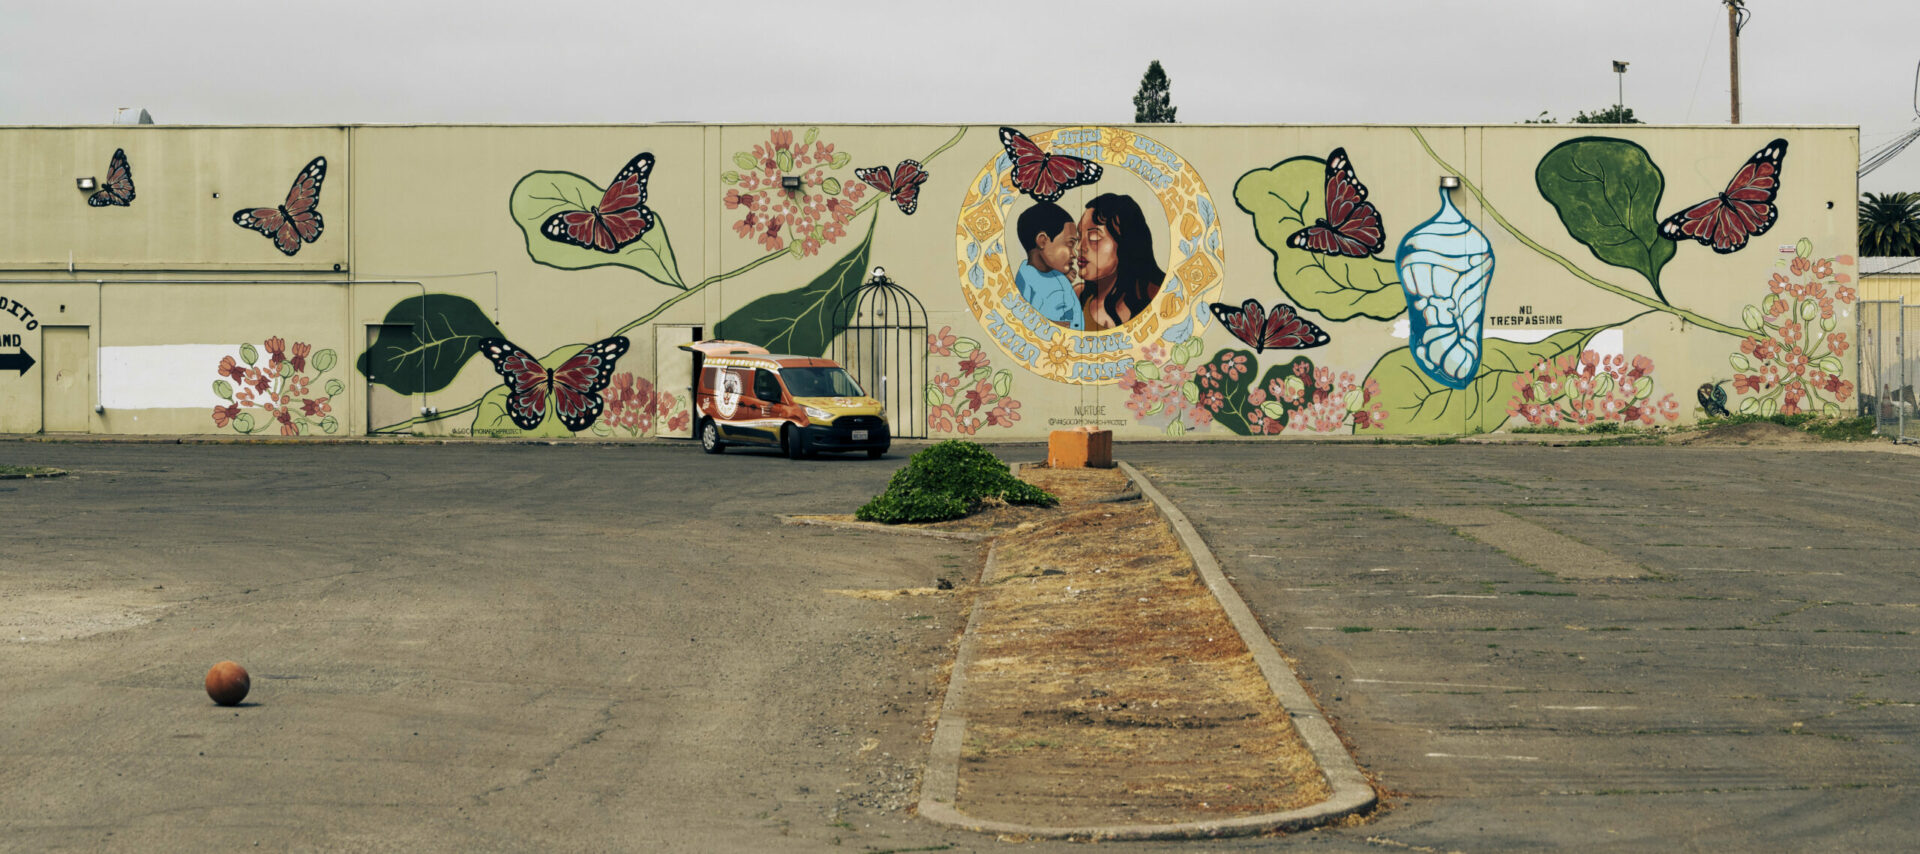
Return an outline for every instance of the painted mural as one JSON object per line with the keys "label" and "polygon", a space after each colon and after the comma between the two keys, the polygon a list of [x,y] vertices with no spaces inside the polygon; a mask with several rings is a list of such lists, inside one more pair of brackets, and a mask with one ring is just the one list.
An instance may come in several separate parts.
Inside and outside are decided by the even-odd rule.
{"label": "painted mural", "polygon": [[[331,349],[314,350],[309,343],[294,341],[290,347],[284,337],[268,337],[259,348],[251,343],[243,344],[236,355],[223,356],[216,369],[220,378],[213,382],[214,395],[227,403],[213,407],[212,418],[215,429],[229,429],[244,436],[274,432],[286,437],[338,433],[341,424],[333,413],[333,400],[346,390],[340,378],[326,376],[337,365],[337,353]],[[265,363],[261,363],[261,349],[266,351]]]}
{"label": "painted mural", "polygon": [[323,233],[324,223],[318,208],[322,184],[326,174],[327,162],[324,157],[316,157],[303,168],[293,182],[283,203],[273,208],[244,208],[234,213],[232,219],[235,225],[258,232],[272,241],[278,250],[289,257],[295,255],[303,243],[315,243]]}
{"label": "painted mural", "polygon": [[628,338],[615,336],[584,347],[550,368],[523,349],[502,338],[487,338],[478,342],[479,353],[490,361],[504,381],[504,410],[512,424],[526,431],[538,430],[547,420],[550,405],[553,415],[567,432],[579,432],[591,428],[605,409],[605,402],[599,393],[611,384],[616,361],[629,350]]}
{"label": "painted mural", "polygon": [[[675,291],[598,343],[565,345],[536,360],[524,351],[486,350],[482,341],[505,341],[504,333],[471,298],[434,292],[401,301],[386,314],[389,324],[410,331],[376,341],[357,362],[363,374],[403,395],[447,389],[476,352],[489,357],[506,382],[477,400],[386,426],[383,431],[417,430],[435,422],[471,417],[466,433],[491,436],[566,436],[588,431],[604,436],[613,433],[599,418],[613,407],[599,394],[612,382],[615,354],[605,347],[708,287],[786,259],[804,259],[857,234],[853,248],[805,285],[755,299],[715,323],[712,336],[755,342],[774,352],[814,356],[826,354],[842,322],[833,312],[868,274],[878,216],[854,233],[847,228],[882,201],[892,201],[903,214],[912,214],[929,173],[924,166],[959,141],[965,128],[927,155],[899,160],[899,168],[856,169],[843,175],[853,158],[812,128],[797,136],[792,129],[776,128],[764,142],[733,154],[731,168],[718,176],[736,237],[758,245],[764,255],[691,284],[682,277],[665,217],[648,207],[648,181],[660,163],[650,151],[636,154],[605,189],[573,171],[537,171],[520,178],[510,194],[510,214],[525,236],[526,255],[535,263],[564,270],[623,266]],[[677,432],[689,425],[691,401],[660,391],[656,405],[631,409],[625,424],[659,424]],[[886,194],[867,196],[869,182]]]}
{"label": "painted mural", "polygon": [[[1056,382],[1101,385],[1119,383],[1149,346],[1170,346],[1190,339],[1211,320],[1207,302],[1224,281],[1224,253],[1213,203],[1195,171],[1168,148],[1134,131],[1084,126],[1028,135],[1011,128],[1001,128],[1003,154],[989,161],[967,186],[955,232],[963,298],[994,344],[1023,370]],[[1103,180],[1103,164],[1131,175],[1154,205],[1147,209],[1120,187],[1091,197],[1077,217],[1055,204],[1066,189]],[[1008,243],[1007,221],[1014,221],[1014,243]],[[1147,217],[1149,208],[1160,214],[1158,226]]]}
{"label": "painted mural", "polygon": [[[914,422],[931,435],[1031,437],[1053,428],[1095,423],[1129,435],[1455,434],[1524,426],[1654,425],[1730,413],[1845,415],[1856,402],[1851,354],[1852,259],[1825,222],[1796,223],[1780,206],[1789,139],[1770,133],[1715,147],[1711,157],[1673,147],[1679,131],[1549,138],[1509,131],[1502,147],[1438,145],[1420,128],[1254,130],[1120,127],[769,128],[699,130],[716,156],[698,156],[690,133],[634,129],[630,140],[586,157],[544,144],[485,193],[507,190],[507,207],[476,230],[504,234],[513,259],[496,273],[515,288],[513,262],[541,277],[540,311],[501,307],[458,279],[357,309],[374,336],[343,376],[312,330],[278,326],[221,337],[267,343],[226,350],[213,387],[212,429],[293,436],[360,431],[340,412],[357,380],[432,403],[367,431],[539,437],[685,435],[699,413],[651,361],[649,326],[668,321],[785,354],[828,356],[850,323],[850,298],[882,263],[924,303],[932,322],[911,329],[927,368],[911,378]],[[299,170],[282,204],[238,209],[231,219],[291,257],[325,233],[319,207],[329,159],[321,155]],[[137,197],[126,147],[114,151],[89,207],[130,207]],[[944,245],[947,214],[953,218],[953,274],[928,275],[927,238]],[[1295,141],[1282,148],[1220,144],[1180,153],[1196,139],[1240,135]],[[600,299],[618,292],[619,316],[566,290],[572,273]],[[1202,170],[1234,177],[1228,210],[1218,209]],[[1782,221],[1813,238],[1755,248]],[[137,366],[131,351],[102,344],[99,363]],[[1733,283],[1770,267],[1764,286],[1742,299]],[[1228,235],[1262,250],[1226,265]],[[676,255],[675,231],[698,230],[687,260]],[[143,343],[140,359],[174,357]],[[192,405],[204,425],[204,381]],[[1522,150],[1520,162],[1477,159]],[[195,365],[219,354],[196,343]]]}
{"label": "painted mural", "polygon": [[[1486,318],[1496,268],[1493,243],[1442,188],[1434,214],[1399,236],[1389,257],[1390,231],[1345,146],[1244,172],[1233,195],[1274,260],[1272,281],[1283,300],[1222,292],[1227,282],[1220,223],[1201,176],[1171,149],[1131,128],[1075,127],[1033,132],[1003,127],[999,152],[967,184],[957,219],[956,246],[961,296],[985,333],[978,341],[944,328],[927,336],[936,371],[924,388],[931,432],[973,435],[1020,421],[1015,378],[1065,385],[1119,385],[1133,422],[1174,436],[1213,431],[1249,436],[1285,433],[1487,431],[1515,420],[1535,425],[1672,422],[1680,417],[1673,393],[1658,392],[1650,357],[1595,349],[1596,338],[1643,315],[1524,336],[1487,334]],[[604,190],[572,172],[532,172],[513,190],[513,211],[534,262],[569,270],[618,264],[678,290],[661,309],[704,287],[786,257],[809,257],[851,235],[861,236],[852,251],[805,287],[763,296],[719,321],[714,333],[784,352],[822,354],[838,330],[831,309],[869,266],[878,220],[850,233],[848,226],[882,199],[912,216],[931,173],[925,163],[959,141],[966,129],[927,156],[851,170],[852,155],[809,131],[776,128],[720,176],[735,235],[758,245],[766,255],[690,286],[681,278],[664,221],[645,205],[654,155],[637,154]],[[1572,238],[1605,263],[1640,275],[1649,293],[1597,277],[1525,235],[1415,130],[1412,140],[1519,244],[1547,256],[1576,280],[1746,341],[1747,364],[1770,361],[1731,380],[1737,395],[1762,390],[1749,409],[1825,406],[1840,396],[1831,361],[1846,339],[1822,337],[1811,375],[1781,363],[1792,323],[1767,325],[1787,298],[1771,294],[1751,335],[1674,305],[1659,275],[1680,241],[1693,240],[1728,254],[1771,227],[1786,143],[1775,139],[1741,166],[1730,185],[1704,201],[1659,218],[1665,176],[1641,145],[1592,136],[1559,143],[1536,164],[1534,184]],[[593,348],[570,344],[541,359],[515,356],[524,371],[511,372],[488,351],[508,385],[438,418],[476,410],[473,432],[565,435],[594,428],[611,365],[591,382],[566,380]],[[1398,322],[1407,344],[1389,348],[1367,368],[1321,364],[1299,351],[1329,345],[1341,324],[1358,320]],[[395,306],[400,318],[420,307],[448,318],[444,335],[401,344],[408,353],[441,350],[464,364],[462,338],[499,332],[453,295],[426,295],[435,306]],[[1059,204],[1069,189],[1095,185],[1075,212]],[[1210,349],[1203,342],[1214,320],[1232,341]],[[982,342],[991,342],[1012,364],[997,368]],[[547,400],[569,413],[556,424],[546,420]],[[657,315],[658,309],[617,330],[623,334]]]}
{"label": "painted mural", "polygon": [[[949,326],[928,335],[927,346],[930,357],[957,360],[952,368],[935,374],[923,390],[929,407],[928,424],[933,432],[972,435],[994,428],[1010,429],[1021,420],[1021,402],[1013,397],[1014,373],[1006,369],[994,370],[990,355],[977,340],[953,335]],[[945,367],[936,361],[936,367]]]}
{"label": "painted mural", "polygon": [[96,207],[119,206],[131,206],[136,194],[130,166],[124,149],[116,149],[110,160],[107,177],[100,189],[90,195],[87,200],[88,205]]}

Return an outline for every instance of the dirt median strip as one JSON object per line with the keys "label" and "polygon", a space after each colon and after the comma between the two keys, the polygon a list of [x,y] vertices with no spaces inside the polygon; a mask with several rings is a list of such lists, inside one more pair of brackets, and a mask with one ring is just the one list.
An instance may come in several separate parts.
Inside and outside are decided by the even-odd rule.
{"label": "dirt median strip", "polygon": [[[1286,667],[1256,624],[1252,641],[1272,658],[1260,661],[1196,564],[1219,574],[1210,554],[1198,555],[1153,500],[1095,504],[1089,496],[1128,492],[1127,473],[1028,469],[1022,475],[1064,495],[1066,512],[1038,527],[1000,537],[992,548],[935,737],[919,813],[930,820],[976,830],[1044,837],[1159,838],[1222,836],[1310,826],[1371,805],[1374,795],[1288,669],[1284,671],[1296,696],[1284,706],[1268,667]],[[1310,744],[1295,726],[1304,720],[1325,731]],[[1315,755],[1329,749],[1338,753],[1331,775]],[[1134,472],[1133,481],[1150,498],[1165,500]]]}

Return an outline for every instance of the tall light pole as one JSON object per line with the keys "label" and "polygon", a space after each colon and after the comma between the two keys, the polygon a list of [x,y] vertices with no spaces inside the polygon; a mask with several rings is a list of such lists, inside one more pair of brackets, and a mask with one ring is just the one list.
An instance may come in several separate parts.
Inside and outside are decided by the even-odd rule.
{"label": "tall light pole", "polygon": [[1729,17],[1730,72],[1731,86],[1731,124],[1740,124],[1740,111],[1738,41],[1739,33],[1750,18],[1750,13],[1745,6],[1745,0],[1723,0],[1728,9]]}
{"label": "tall light pole", "polygon": [[1616,118],[1620,117],[1624,112],[1624,75],[1627,70],[1629,63],[1625,61],[1612,60],[1613,71],[1618,75],[1618,79],[1616,111]]}

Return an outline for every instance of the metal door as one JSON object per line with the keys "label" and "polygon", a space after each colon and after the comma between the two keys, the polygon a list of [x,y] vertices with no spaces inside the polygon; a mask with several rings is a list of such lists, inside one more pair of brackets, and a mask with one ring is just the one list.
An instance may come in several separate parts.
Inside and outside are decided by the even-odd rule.
{"label": "metal door", "polygon": [[89,411],[93,406],[92,365],[88,326],[42,326],[43,374],[43,432],[89,432]]}
{"label": "metal door", "polygon": [[[371,435],[382,430],[407,421],[416,415],[411,396],[401,394],[378,382],[378,378],[369,374],[366,389],[367,433]],[[389,336],[388,341],[405,340],[412,336],[413,325],[391,325],[369,324],[366,328],[366,352],[371,352],[383,335]]]}

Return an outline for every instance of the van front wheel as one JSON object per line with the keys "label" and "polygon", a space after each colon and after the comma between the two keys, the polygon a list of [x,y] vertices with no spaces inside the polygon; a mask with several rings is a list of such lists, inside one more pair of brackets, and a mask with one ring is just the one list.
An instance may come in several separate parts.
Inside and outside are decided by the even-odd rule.
{"label": "van front wheel", "polygon": [[701,446],[704,451],[711,454],[719,454],[724,452],[725,445],[720,441],[717,426],[711,419],[702,419],[698,430],[698,434]]}
{"label": "van front wheel", "polygon": [[790,426],[785,429],[786,436],[785,449],[790,459],[798,460],[808,455],[807,441],[805,432],[797,427]]}

